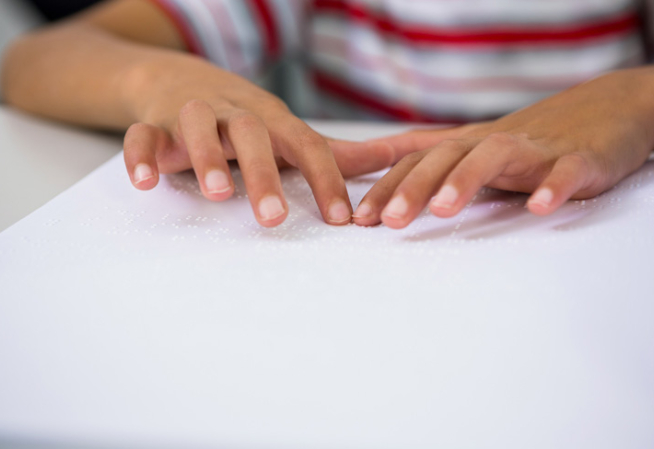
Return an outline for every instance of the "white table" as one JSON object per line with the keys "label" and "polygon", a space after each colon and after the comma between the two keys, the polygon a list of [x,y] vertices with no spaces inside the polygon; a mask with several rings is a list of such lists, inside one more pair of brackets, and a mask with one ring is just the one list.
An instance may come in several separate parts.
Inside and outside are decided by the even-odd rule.
{"label": "white table", "polygon": [[[399,233],[382,228],[330,227],[321,223],[302,177],[289,171],[283,178],[292,213],[280,229],[262,230],[250,217],[244,197],[217,206],[203,200],[191,175],[167,176],[154,192],[136,192],[128,183],[120,160],[112,160],[73,188],[0,235],[0,447],[353,448],[616,448],[642,449],[654,447],[654,301],[651,262],[654,251],[654,168],[651,164],[596,200],[566,204],[560,213],[544,219],[529,215],[523,208],[525,196],[484,189],[459,217],[442,221],[426,215]],[[120,139],[64,128],[1,109],[0,126],[2,218],[7,225],[79,179],[120,150]],[[359,138],[402,128],[384,125],[313,123],[325,134]],[[349,181],[354,205],[373,181],[365,177]]]}
{"label": "white table", "polygon": [[20,219],[32,212],[81,179],[121,150],[121,138],[81,130],[29,116],[4,106],[0,107],[0,232]]}

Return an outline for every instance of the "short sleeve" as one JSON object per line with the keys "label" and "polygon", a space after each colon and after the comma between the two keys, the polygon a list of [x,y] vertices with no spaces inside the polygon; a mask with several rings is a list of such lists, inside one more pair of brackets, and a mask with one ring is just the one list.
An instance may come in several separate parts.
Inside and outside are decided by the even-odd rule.
{"label": "short sleeve", "polygon": [[175,24],[184,40],[189,51],[204,57],[221,67],[248,78],[254,77],[267,67],[282,58],[299,50],[301,46],[304,18],[306,11],[306,0],[150,0],[162,10]]}

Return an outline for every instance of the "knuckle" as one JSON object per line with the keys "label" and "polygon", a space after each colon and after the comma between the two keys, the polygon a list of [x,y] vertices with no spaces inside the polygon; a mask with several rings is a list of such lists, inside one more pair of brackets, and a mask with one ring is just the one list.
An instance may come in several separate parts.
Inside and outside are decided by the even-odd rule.
{"label": "knuckle", "polygon": [[415,165],[419,163],[424,159],[431,154],[437,154],[436,147],[432,148],[428,148],[405,155],[401,160],[400,163]]}
{"label": "knuckle", "polygon": [[442,150],[451,151],[457,153],[467,153],[470,148],[463,140],[457,139],[445,139],[438,144],[436,148]]}
{"label": "knuckle", "polygon": [[592,196],[595,196],[603,191],[607,184],[612,184],[614,178],[612,175],[613,170],[604,158],[598,157],[594,157],[578,152],[574,152],[566,155],[562,157],[571,168],[575,176],[586,179],[585,185],[585,189],[592,193]]}
{"label": "knuckle", "polygon": [[189,116],[211,107],[206,101],[198,99],[192,99],[185,104],[180,110],[180,117]]}
{"label": "knuckle", "polygon": [[419,163],[424,157],[426,153],[427,152],[421,151],[417,152],[411,153],[405,156],[401,159],[400,163],[407,165],[415,165]]}
{"label": "knuckle", "polygon": [[289,108],[285,102],[281,99],[275,96],[270,95],[258,100],[263,109],[273,110],[276,112],[282,111],[287,112],[289,111]]}
{"label": "knuckle", "polygon": [[328,169],[320,172],[320,177],[325,183],[325,185],[335,186],[339,186],[339,187],[344,185],[344,180],[342,174],[337,170],[328,170]]}
{"label": "knuckle", "polygon": [[142,148],[142,145],[140,141],[132,138],[127,138],[127,136],[123,143],[123,150],[125,154],[132,154],[138,151]]}
{"label": "knuckle", "polygon": [[264,126],[263,121],[256,115],[248,111],[235,111],[227,120],[227,127],[231,130],[237,132],[250,132],[256,129]]}
{"label": "knuckle", "polygon": [[142,147],[138,142],[130,141],[125,141],[123,146],[123,150],[125,157],[131,160],[136,157],[140,157],[144,152],[142,151]]}
{"label": "knuckle", "polygon": [[494,145],[501,146],[507,148],[513,149],[518,147],[520,143],[520,139],[515,135],[505,132],[495,132],[488,135],[485,140],[490,143]]}
{"label": "knuckle", "polygon": [[152,126],[148,124],[144,123],[136,123],[131,125],[128,129],[126,133],[126,136],[132,136],[137,135],[150,134],[152,130]]}
{"label": "knuckle", "polygon": [[577,172],[582,171],[588,169],[588,161],[586,157],[581,153],[575,152],[562,156],[561,160],[571,167]]}
{"label": "knuckle", "polygon": [[460,140],[456,139],[448,138],[450,139],[445,139],[440,142],[439,146],[451,148],[456,148],[462,146],[462,142]]}
{"label": "knuckle", "polygon": [[302,147],[318,147],[327,145],[327,141],[323,137],[316,133],[312,131],[306,131],[297,134],[296,138],[297,144]]}
{"label": "knuckle", "polygon": [[458,179],[469,179],[472,177],[478,177],[487,171],[489,165],[487,162],[487,160],[476,157],[467,157],[462,161],[454,168],[452,172],[452,176],[454,176]]}
{"label": "knuckle", "polygon": [[292,115],[284,115],[274,127],[280,136],[283,136],[282,139],[293,153],[303,152],[309,149],[313,150],[320,149],[329,150],[328,140],[314,130],[302,120]]}
{"label": "knuckle", "polygon": [[294,146],[300,149],[323,147],[327,147],[327,143],[326,139],[298,119],[299,123],[292,126],[291,131]]}
{"label": "knuckle", "polygon": [[153,132],[154,130],[152,126],[144,123],[136,123],[129,127],[125,135],[123,143],[123,149],[126,154],[143,153],[144,150],[149,150],[148,146],[153,145]]}
{"label": "knuckle", "polygon": [[269,179],[277,176],[278,172],[275,164],[263,159],[254,159],[241,164],[243,169],[248,172],[256,173],[256,178],[261,180],[262,179]]}

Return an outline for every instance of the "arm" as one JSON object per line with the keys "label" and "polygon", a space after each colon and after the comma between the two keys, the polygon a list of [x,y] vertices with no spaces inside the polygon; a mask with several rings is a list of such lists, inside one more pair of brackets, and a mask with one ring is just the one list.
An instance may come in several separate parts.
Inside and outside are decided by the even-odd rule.
{"label": "arm", "polygon": [[[226,160],[238,159],[257,221],[264,226],[276,226],[284,220],[288,212],[276,163],[293,165],[300,169],[310,184],[323,217],[332,225],[350,222],[351,209],[341,172],[348,174],[379,169],[393,162],[394,152],[388,144],[351,144],[327,141],[290,113],[282,101],[244,79],[217,67],[198,57],[182,52],[184,45],[175,28],[161,11],[145,0],[113,0],[70,20],[21,38],[8,51],[2,67],[2,87],[8,102],[30,112],[77,124],[108,129],[128,129],[125,138],[125,162],[133,184],[140,189],[151,189],[157,184],[159,175],[194,168],[204,196],[217,202],[229,198],[235,190]],[[365,164],[355,164],[363,155],[369,161]]]}
{"label": "arm", "polygon": [[107,3],[71,20],[22,37],[10,47],[3,62],[2,85],[7,102],[29,112],[77,124],[118,130],[125,129],[138,119],[132,100],[134,93],[152,81],[147,79],[146,67],[151,64],[168,64],[174,66],[183,58],[185,62],[203,63],[199,59],[179,53],[184,47],[175,29],[157,9],[147,1],[118,1]]}

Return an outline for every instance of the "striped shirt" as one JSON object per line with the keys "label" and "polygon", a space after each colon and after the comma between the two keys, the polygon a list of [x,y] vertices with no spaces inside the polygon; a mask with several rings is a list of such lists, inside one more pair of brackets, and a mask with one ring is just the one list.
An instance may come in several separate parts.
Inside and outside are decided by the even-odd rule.
{"label": "striped shirt", "polygon": [[636,0],[152,0],[173,20],[189,50],[222,67],[251,79],[275,63],[290,58],[301,61],[301,96],[309,99],[313,110],[303,113],[321,117],[355,119],[388,119],[436,122],[464,122],[498,117],[608,71],[641,65],[647,62],[642,1]]}

